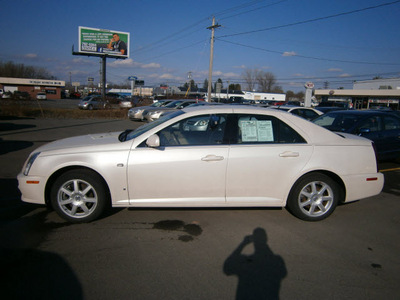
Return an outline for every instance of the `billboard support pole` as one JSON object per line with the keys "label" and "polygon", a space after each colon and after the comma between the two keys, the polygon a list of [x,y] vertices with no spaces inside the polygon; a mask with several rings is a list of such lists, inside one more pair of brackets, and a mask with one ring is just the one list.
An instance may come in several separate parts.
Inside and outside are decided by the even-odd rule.
{"label": "billboard support pole", "polygon": [[106,99],[106,56],[105,54],[102,58],[102,84],[101,95],[104,102]]}

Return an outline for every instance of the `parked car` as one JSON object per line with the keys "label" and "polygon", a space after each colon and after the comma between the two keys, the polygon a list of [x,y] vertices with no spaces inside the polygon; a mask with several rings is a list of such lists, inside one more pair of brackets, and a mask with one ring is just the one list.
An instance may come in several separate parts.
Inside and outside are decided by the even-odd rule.
{"label": "parked car", "polygon": [[377,170],[375,153],[371,140],[345,133],[339,135],[296,116],[276,110],[247,106],[234,106],[230,105],[206,106],[184,108],[136,129],[119,132],[89,135],[58,140],[40,147],[31,153],[18,177],[22,200],[26,202],[51,205],[60,216],[71,222],[84,222],[98,219],[108,205],[121,207],[287,207],[291,213],[303,220],[318,221],[330,216],[339,202],[350,202],[379,194],[383,186],[384,178]]}
{"label": "parked car", "polygon": [[10,91],[5,91],[2,95],[2,99],[11,99],[13,95]]}
{"label": "parked car", "polygon": [[78,92],[72,92],[71,94],[70,92],[69,98],[74,99],[78,99],[82,97],[82,95]]}
{"label": "parked car", "polygon": [[47,96],[46,93],[42,92],[40,92],[36,94],[36,99],[39,100],[47,100]]}
{"label": "parked car", "polygon": [[13,98],[17,100],[31,100],[31,96],[28,92],[20,91],[15,91],[13,95]]}
{"label": "parked car", "polygon": [[157,100],[159,101],[155,102],[149,106],[142,106],[133,108],[128,111],[128,116],[130,120],[138,120],[143,121],[143,113],[146,109],[150,109],[158,107],[162,107],[175,100]]}
{"label": "parked car", "polygon": [[133,106],[131,101],[130,100],[125,98],[121,98],[118,103],[120,109],[128,109],[133,107],[131,106]]}
{"label": "parked car", "polygon": [[400,156],[400,117],[393,113],[375,110],[349,110],[345,111],[340,111],[330,112],[321,116],[311,122],[333,131],[349,133],[365,137],[373,141],[377,150],[379,160],[391,159],[395,159]]}
{"label": "parked car", "polygon": [[335,107],[347,110],[347,109],[351,109],[353,108],[353,104],[351,102],[347,101],[337,101],[330,100],[326,101],[323,101],[318,104],[317,108],[328,107]]}
{"label": "parked car", "polygon": [[299,106],[304,106],[304,103],[299,101],[295,101],[291,100],[293,101],[288,101],[284,104],[287,105],[293,106],[297,106],[301,107]]}
{"label": "parked car", "polygon": [[323,114],[322,112],[312,108],[308,108],[299,106],[295,106],[285,105],[283,106],[272,106],[273,109],[277,109],[281,110],[286,111],[295,115],[297,115],[303,118],[308,120],[312,120]]}
{"label": "parked car", "polygon": [[90,110],[99,109],[110,109],[111,107],[110,103],[107,101],[102,101],[104,100],[100,97],[102,96],[87,96],[79,102],[78,107],[80,109]]}
{"label": "parked car", "polygon": [[347,110],[347,109],[340,107],[322,107],[319,106],[315,107],[315,109],[321,111],[323,113],[327,113],[333,111],[338,111]]}
{"label": "parked car", "polygon": [[190,99],[187,99],[183,100],[177,100],[169,103],[163,107],[154,108],[150,108],[146,109],[143,113],[143,117],[146,121],[151,122],[158,119],[164,114],[169,113],[178,109],[178,110],[195,103],[196,103],[200,102],[198,100]]}
{"label": "parked car", "polygon": [[232,96],[227,99],[223,99],[223,101],[221,101],[221,102],[229,104],[238,104],[245,103],[245,101],[244,97],[240,96]]}

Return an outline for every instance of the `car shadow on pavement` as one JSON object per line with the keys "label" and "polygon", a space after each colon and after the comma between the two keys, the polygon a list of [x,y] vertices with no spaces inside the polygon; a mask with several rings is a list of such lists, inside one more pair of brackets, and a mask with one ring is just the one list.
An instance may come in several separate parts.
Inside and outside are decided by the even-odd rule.
{"label": "car shadow on pavement", "polygon": [[4,140],[0,138],[0,155],[3,155],[12,152],[28,148],[33,146],[34,144],[33,142],[27,141],[20,141],[8,140]]}
{"label": "car shadow on pavement", "polygon": [[21,194],[18,188],[18,183],[17,179],[5,178],[0,178],[0,192],[1,190],[0,199],[0,224],[6,221],[14,220],[32,211],[38,207],[37,205],[21,202]]}
{"label": "car shadow on pavement", "polygon": [[384,187],[382,191],[386,193],[392,194],[396,196],[400,196],[400,186],[399,175],[399,171],[394,171],[390,172],[384,172],[385,182]]}
{"label": "car shadow on pavement", "polygon": [[37,211],[19,217],[12,220],[7,220],[1,219],[0,236],[0,268],[2,271],[0,275],[0,289],[2,298],[7,299],[83,299],[83,289],[75,273],[66,261],[59,254],[42,251],[36,249],[46,238],[49,233],[56,229],[71,225],[64,223],[46,222],[48,211],[39,208]]}
{"label": "car shadow on pavement", "polygon": [[25,129],[32,128],[36,127],[36,125],[27,124],[23,124],[5,123],[0,123],[0,132],[7,131],[12,131]]}
{"label": "car shadow on pavement", "polygon": [[0,249],[0,264],[2,271],[0,278],[0,288],[3,299],[83,299],[83,290],[78,278],[67,262],[58,254],[32,249]]}
{"label": "car shadow on pavement", "polygon": [[[287,276],[287,272],[285,263],[281,256],[274,254],[267,244],[267,232],[262,228],[255,228],[252,235],[245,236],[243,240],[239,245],[225,261],[223,267],[223,272],[228,276],[234,275],[238,277],[238,283],[236,293],[236,299],[279,299],[279,294],[282,280]],[[241,252],[250,244],[254,244],[254,253],[250,255],[246,255]]]}

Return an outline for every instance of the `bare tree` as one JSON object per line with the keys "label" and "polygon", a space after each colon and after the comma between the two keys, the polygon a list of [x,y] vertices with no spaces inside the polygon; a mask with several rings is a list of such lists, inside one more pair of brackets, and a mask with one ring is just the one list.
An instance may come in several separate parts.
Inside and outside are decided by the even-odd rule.
{"label": "bare tree", "polygon": [[271,92],[274,90],[276,83],[276,79],[274,75],[272,73],[268,72],[263,72],[261,71],[257,73],[257,77],[256,77],[259,89],[262,92]]}
{"label": "bare tree", "polygon": [[242,77],[246,84],[246,89],[249,91],[254,91],[256,86],[257,81],[257,77],[259,72],[257,69],[246,69],[242,75]]}
{"label": "bare tree", "polygon": [[42,67],[26,66],[23,64],[15,64],[14,62],[10,61],[4,63],[0,61],[0,77],[24,78],[49,79],[57,79],[49,73],[46,69]]}

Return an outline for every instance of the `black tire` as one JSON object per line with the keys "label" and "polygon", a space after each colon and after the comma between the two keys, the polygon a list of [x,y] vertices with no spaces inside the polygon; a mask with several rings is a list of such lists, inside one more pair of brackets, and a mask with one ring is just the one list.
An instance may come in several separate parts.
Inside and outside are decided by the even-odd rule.
{"label": "black tire", "polygon": [[328,176],[321,173],[311,173],[300,178],[294,185],[289,195],[287,206],[291,213],[302,220],[311,221],[318,221],[326,218],[333,213],[339,201],[339,198],[342,197],[342,191],[337,182],[336,182]]}
{"label": "black tire", "polygon": [[91,105],[89,105],[88,108],[88,110],[93,110],[93,106]]}
{"label": "black tire", "polygon": [[59,216],[68,221],[74,223],[90,222],[100,217],[109,202],[109,194],[104,182],[99,175],[89,170],[71,170],[58,177],[51,188],[51,202],[52,206]]}

